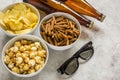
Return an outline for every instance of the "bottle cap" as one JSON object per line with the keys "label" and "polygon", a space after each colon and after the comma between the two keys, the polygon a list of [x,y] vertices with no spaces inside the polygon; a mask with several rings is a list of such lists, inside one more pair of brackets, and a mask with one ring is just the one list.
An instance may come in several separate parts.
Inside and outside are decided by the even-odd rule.
{"label": "bottle cap", "polygon": [[106,16],[104,15],[103,14],[100,21],[103,22]]}
{"label": "bottle cap", "polygon": [[92,21],[90,21],[89,27],[87,27],[91,29],[93,26],[94,22]]}

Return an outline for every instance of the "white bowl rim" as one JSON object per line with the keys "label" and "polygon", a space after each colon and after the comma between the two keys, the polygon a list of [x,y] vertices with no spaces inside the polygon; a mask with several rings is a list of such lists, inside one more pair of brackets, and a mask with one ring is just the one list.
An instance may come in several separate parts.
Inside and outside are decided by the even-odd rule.
{"label": "white bowl rim", "polygon": [[36,24],[30,32],[19,34],[12,34],[8,32],[2,28],[0,28],[3,32],[9,36],[14,37],[14,36],[23,35],[24,34],[25,35],[31,33],[39,26],[40,20],[40,14],[37,8],[30,4],[25,2],[16,2],[18,3],[14,3],[7,6],[3,9],[0,11],[4,11],[5,9],[8,10],[6,9],[12,6],[20,3],[21,5],[21,3],[31,7],[32,8],[37,12],[38,20]]}
{"label": "white bowl rim", "polygon": [[[2,50],[2,56],[1,60],[2,58],[2,63],[3,65],[6,69],[8,71],[12,74],[18,77],[20,77],[25,78],[34,76],[38,74],[43,70],[46,65],[48,61],[49,55],[49,51],[47,46],[44,42],[43,40],[38,37],[34,35],[21,35],[17,36],[9,40],[5,45]],[[21,40],[16,38],[22,38],[23,37],[31,37],[35,38],[43,45],[44,45],[45,50],[46,49],[47,56],[45,62],[45,63],[42,68],[37,71],[33,73],[24,75],[22,74],[18,74],[14,72],[13,72],[8,68],[4,62],[5,51],[4,53],[5,49],[5,47],[11,42],[14,40]],[[26,38],[24,38],[24,39],[25,39]]]}
{"label": "white bowl rim", "polygon": [[[65,47],[69,47],[75,44],[79,39],[81,35],[81,32],[82,30],[81,30],[81,26],[80,23],[78,21],[74,16],[71,15],[71,14],[65,12],[55,12],[47,15],[40,21],[39,28],[38,28],[39,35],[41,37],[41,39],[43,39],[43,41],[45,41],[45,42],[51,48],[53,49],[52,47],[56,47],[60,49],[54,49],[54,50],[62,50],[61,48],[63,48],[63,47],[65,48]],[[59,14],[63,16],[63,15],[68,15],[68,16],[71,16],[74,20],[77,20],[73,22],[77,22],[78,25],[79,25],[79,28],[78,28],[80,32],[80,35],[78,36],[77,40],[71,44],[66,46],[55,46],[55,45],[53,45],[44,40],[43,37],[41,36],[41,34],[40,34],[40,27],[41,27],[42,22],[49,16],[51,16],[52,17],[53,15]],[[71,19],[71,18],[68,18],[68,19]],[[51,46],[53,46],[51,47]]]}

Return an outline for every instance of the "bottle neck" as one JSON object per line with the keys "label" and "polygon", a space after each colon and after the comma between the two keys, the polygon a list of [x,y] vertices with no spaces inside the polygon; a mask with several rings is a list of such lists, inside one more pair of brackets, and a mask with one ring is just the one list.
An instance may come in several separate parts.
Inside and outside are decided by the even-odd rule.
{"label": "bottle neck", "polygon": [[[90,4],[85,0],[82,1],[91,8],[91,11],[95,18],[96,18],[100,21],[102,22],[105,18],[106,16],[105,15],[101,13],[97,10]],[[78,0],[79,2],[81,1],[79,0]]]}

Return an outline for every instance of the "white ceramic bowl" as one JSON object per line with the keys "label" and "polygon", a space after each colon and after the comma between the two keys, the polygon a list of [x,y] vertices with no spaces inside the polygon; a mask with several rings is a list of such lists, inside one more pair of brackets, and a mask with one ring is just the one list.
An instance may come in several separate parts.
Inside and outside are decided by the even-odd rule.
{"label": "white ceramic bowl", "polygon": [[[18,36],[17,36],[8,41],[4,47],[3,46],[2,55],[2,61],[3,65],[7,70],[8,71],[12,74],[18,77],[24,77],[22,78],[30,77],[34,76],[38,74],[42,71],[46,64],[48,60],[49,54],[48,48],[44,42],[44,41],[40,39],[40,38],[33,35],[20,35]],[[14,72],[13,72],[8,68],[4,62],[5,50],[10,48],[14,43],[15,41],[20,40],[22,39],[25,39],[34,41],[38,41],[41,42],[42,45],[46,51],[46,56],[47,54],[46,58],[45,63],[43,67],[37,71],[33,73],[24,75],[22,74],[18,74]]]}
{"label": "white ceramic bowl", "polygon": [[71,44],[66,46],[57,46],[49,44],[48,42],[43,39],[40,33],[41,32],[40,26],[39,29],[38,28],[39,32],[38,30],[40,36],[45,42],[49,47],[55,50],[65,50],[70,48],[74,45],[75,45],[78,40],[79,38],[80,40],[81,30],[81,26],[77,19],[75,18],[71,15],[67,13],[61,12],[54,12],[56,13],[52,13],[46,16],[41,20],[40,25],[41,26],[42,23],[47,20],[53,16],[64,16],[64,17],[69,19],[75,22],[76,24],[76,26],[80,32],[80,34],[77,40]]}
{"label": "white ceramic bowl", "polygon": [[[20,2],[23,4],[24,4],[32,10],[30,11],[32,11],[38,16],[38,20],[37,23],[30,32],[24,33],[22,34],[28,34],[33,33],[38,26],[39,26],[40,18],[40,14],[37,8],[32,5],[28,3]],[[12,34],[8,32],[2,28],[1,29],[4,33],[10,37],[15,37],[13,36],[22,35],[20,34]],[[13,4],[12,4],[6,7],[2,10],[3,13],[10,9],[12,9],[13,6],[17,4],[18,4],[20,3],[15,3]],[[31,17],[32,17],[32,16],[31,15]],[[1,26],[2,26],[2,25],[1,24]]]}

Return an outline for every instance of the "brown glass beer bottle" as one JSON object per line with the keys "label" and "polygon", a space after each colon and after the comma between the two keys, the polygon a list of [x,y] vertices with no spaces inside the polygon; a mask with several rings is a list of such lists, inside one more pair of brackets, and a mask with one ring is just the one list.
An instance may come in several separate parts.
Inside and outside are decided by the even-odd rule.
{"label": "brown glass beer bottle", "polygon": [[52,0],[55,1],[61,2],[60,3],[65,5],[77,12],[77,13],[89,16],[93,17],[97,19],[102,22],[104,20],[105,16],[104,14],[103,16],[103,14],[99,12],[93,7],[85,0]]}

